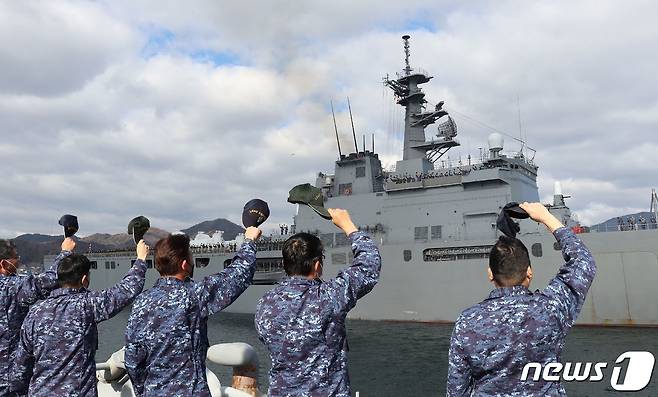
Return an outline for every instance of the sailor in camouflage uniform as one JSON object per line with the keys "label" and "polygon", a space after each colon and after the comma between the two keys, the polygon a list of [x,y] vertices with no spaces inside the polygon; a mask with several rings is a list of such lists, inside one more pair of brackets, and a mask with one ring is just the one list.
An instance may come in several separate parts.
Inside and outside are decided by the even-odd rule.
{"label": "sailor in camouflage uniform", "polygon": [[366,233],[358,231],[346,210],[329,209],[333,222],[349,236],[354,257],[352,265],[338,274],[336,278],[326,282],[320,279],[322,272],[323,248],[319,239],[312,234],[300,233],[289,238],[283,246],[284,267],[288,277],[261,299],[256,310],[255,323],[259,338],[270,351],[271,363],[269,397],[290,396],[351,396],[347,364],[346,316],[360,298],[369,293],[378,281],[381,267],[381,259],[377,246]]}
{"label": "sailor in camouflage uniform", "polygon": [[192,280],[194,266],[187,236],[181,234],[171,235],[159,241],[155,247],[155,265],[161,276],[153,287],[144,292],[134,303],[126,331],[125,364],[136,396],[168,396],[210,397],[210,392],[207,384],[205,363],[209,343],[207,335],[207,322],[210,315],[217,313],[233,303],[251,284],[255,272],[256,254],[255,241],[262,233],[257,227],[248,227],[245,232],[245,241],[236,253],[231,264],[219,273],[208,276],[198,282]]}
{"label": "sailor in camouflage uniform", "polygon": [[61,260],[70,255],[75,246],[74,239],[66,238],[62,244],[62,250],[48,270],[38,275],[17,276],[16,272],[19,265],[19,259],[15,247],[8,241],[0,239],[0,397],[9,396],[9,377],[12,355],[16,351],[19,340],[21,326],[30,306],[40,299],[44,299],[51,290],[57,287],[57,267]]}
{"label": "sailor in camouflage uniform", "polygon": [[32,306],[21,328],[20,341],[16,354],[15,365],[10,376],[10,390],[19,393],[28,392],[28,396],[97,397],[96,381],[95,354],[98,345],[97,324],[114,316],[130,303],[142,291],[145,279],[146,266],[145,259],[150,249],[142,239],[137,246],[137,258],[125,277],[110,289],[98,291],[87,290],[91,263],[84,255],[70,255],[60,263],[57,276],[60,288],[53,291],[47,299]]}
{"label": "sailor in camouflage uniform", "polygon": [[464,311],[458,319],[453,332],[449,354],[449,371],[447,385],[447,396],[564,396],[566,392],[560,382],[534,381],[530,377],[525,381],[520,380],[525,365],[531,362],[546,364],[560,361],[560,356],[568,330],[574,323],[583,305],[588,290],[596,273],[596,266],[590,251],[570,229],[566,228],[540,203],[525,203],[520,206],[526,210],[532,219],[545,225],[554,235],[562,249],[562,253],[566,262],[544,290],[532,292],[528,289],[532,276],[528,252],[524,245],[518,240],[502,236],[492,249],[490,257],[489,278],[497,288],[482,302]]}

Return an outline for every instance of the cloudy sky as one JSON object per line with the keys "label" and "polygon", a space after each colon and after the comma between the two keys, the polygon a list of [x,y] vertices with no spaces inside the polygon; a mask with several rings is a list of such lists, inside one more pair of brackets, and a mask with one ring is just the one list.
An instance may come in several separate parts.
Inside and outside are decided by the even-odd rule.
{"label": "cloudy sky", "polygon": [[[658,62],[658,5],[652,1],[404,1],[391,2],[371,1],[127,1],[0,1],[0,151],[3,181],[0,236],[9,238],[24,232],[58,234],[57,218],[65,212],[79,215],[82,235],[98,232],[121,232],[130,218],[141,213],[152,218],[152,224],[171,230],[223,216],[238,223],[243,203],[256,196],[270,202],[273,223],[290,222],[294,208],[285,202],[290,186],[313,181],[317,171],[332,172],[336,152],[329,100],[334,99],[344,148],[351,148],[345,97],[350,97],[358,134],[376,134],[376,148],[388,166],[401,156],[402,112],[380,81],[403,67],[401,35],[411,34],[412,64],[436,76],[425,88],[431,103],[445,100],[458,125],[462,147],[451,151],[452,158],[479,152],[493,128],[519,137],[519,109],[521,114],[521,133],[537,151],[535,160],[540,166],[540,197],[549,202],[554,180],[562,180],[564,192],[574,197],[568,202],[584,223],[596,223],[617,214],[648,209],[651,187],[658,187],[658,79],[656,69]],[[508,137],[508,150],[518,149]]]}

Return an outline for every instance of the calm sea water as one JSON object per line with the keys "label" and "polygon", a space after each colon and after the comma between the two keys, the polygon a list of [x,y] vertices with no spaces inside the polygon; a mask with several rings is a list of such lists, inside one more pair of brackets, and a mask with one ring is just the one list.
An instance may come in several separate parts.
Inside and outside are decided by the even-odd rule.
{"label": "calm sea water", "polygon": [[[349,360],[350,374],[353,392],[359,391],[360,397],[413,396],[445,396],[445,382],[447,374],[447,357],[452,325],[371,321],[348,321]],[[655,369],[650,385],[641,392],[627,393],[617,392],[610,387],[610,377],[615,360],[622,352],[649,350],[658,358],[658,328],[601,328],[575,327],[569,334],[562,360],[578,362],[608,362],[608,366],[604,371],[606,376],[602,382],[572,383],[565,384],[570,396],[633,396],[637,397],[658,396],[658,371]],[[209,319],[209,337],[211,344],[226,342],[245,342],[251,344],[258,352],[261,364],[260,380],[261,390],[266,389],[261,385],[267,385],[267,372],[270,366],[268,353],[257,338],[253,323],[253,315],[243,314],[221,313]],[[129,313],[126,309],[116,317],[99,325],[99,348],[96,361],[105,361],[113,351],[118,350],[123,343],[123,332]],[[231,377],[230,369],[209,365],[224,384],[229,384]]]}

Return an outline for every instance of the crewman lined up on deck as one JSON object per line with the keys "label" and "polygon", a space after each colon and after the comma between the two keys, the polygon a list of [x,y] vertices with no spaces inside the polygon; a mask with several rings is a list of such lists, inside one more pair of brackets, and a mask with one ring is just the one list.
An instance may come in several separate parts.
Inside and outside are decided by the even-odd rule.
{"label": "crewman lined up on deck", "polygon": [[51,292],[48,298],[36,304],[30,309],[21,329],[20,340],[16,354],[14,367],[10,375],[10,390],[19,394],[27,392],[31,396],[57,397],[55,396],[97,397],[95,357],[98,341],[97,324],[114,316],[130,303],[143,290],[146,268],[145,260],[150,248],[141,240],[137,246],[137,259],[125,277],[110,289],[97,291],[87,290],[90,280],[89,274],[91,263],[84,255],[72,254],[61,260],[57,273],[58,288]]}
{"label": "crewman lined up on deck", "polygon": [[0,396],[9,395],[9,376],[11,369],[12,359],[11,355],[16,351],[19,342],[21,326],[25,317],[28,313],[29,306],[46,297],[49,292],[57,287],[57,268],[61,260],[70,255],[75,246],[74,240],[66,237],[61,246],[62,250],[47,271],[37,275],[17,276],[17,271],[20,266],[20,259],[15,248],[11,242],[6,240],[0,240],[0,309],[3,313],[0,313]]}
{"label": "crewman lined up on deck", "polygon": [[381,258],[377,247],[370,237],[356,228],[346,210],[329,209],[332,221],[349,236],[354,257],[352,265],[338,274],[336,278],[326,282],[321,281],[324,254],[321,241],[316,236],[305,233],[296,234],[287,240],[282,250],[284,267],[288,277],[282,280],[277,287],[265,294],[256,308],[255,325],[260,339],[269,350],[272,361],[269,396],[351,396],[347,364],[347,346],[345,322],[347,314],[356,304],[358,299],[369,293],[378,281],[381,267]]}
{"label": "crewman lined up on deck", "polygon": [[489,279],[496,287],[484,301],[462,312],[455,325],[450,345],[447,396],[495,395],[542,396],[566,395],[565,390],[559,382],[521,380],[523,368],[528,363],[537,362],[543,365],[560,361],[560,356],[568,330],[574,323],[583,305],[586,295],[596,273],[596,267],[592,254],[572,230],[565,227],[540,203],[524,203],[519,206],[526,211],[533,220],[544,224],[555,237],[562,248],[562,253],[566,262],[544,290],[533,293],[528,289],[533,275],[527,250],[521,241],[504,236],[493,246],[489,259]]}
{"label": "crewman lined up on deck", "polygon": [[196,283],[191,279],[194,269],[188,236],[181,234],[171,235],[159,241],[155,247],[155,266],[161,276],[153,287],[144,292],[134,303],[126,331],[125,365],[137,396],[183,396],[210,397],[206,376],[206,357],[209,344],[207,333],[207,317],[224,309],[232,303],[251,285],[255,271],[256,255],[256,241],[262,233],[257,227],[248,227],[245,232],[245,241],[235,255],[231,264],[219,273],[208,276]]}

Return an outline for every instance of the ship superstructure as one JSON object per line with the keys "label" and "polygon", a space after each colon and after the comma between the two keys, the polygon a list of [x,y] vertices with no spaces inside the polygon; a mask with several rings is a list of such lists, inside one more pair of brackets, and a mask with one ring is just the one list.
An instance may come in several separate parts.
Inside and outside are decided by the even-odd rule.
{"label": "ship superstructure", "polygon": [[[376,152],[365,149],[339,156],[332,174],[319,173],[314,184],[324,192],[325,207],[348,209],[361,229],[373,235],[381,250],[383,266],[380,284],[350,312],[350,317],[363,319],[453,322],[462,310],[485,298],[492,287],[486,277],[489,251],[499,235],[495,225],[498,212],[508,202],[539,201],[537,182],[538,168],[524,150],[505,152],[503,135],[496,133],[489,135],[487,151],[473,159],[469,156],[466,161],[446,160],[444,155],[452,148],[458,146],[457,126],[442,102],[430,107],[420,86],[430,81],[433,76],[410,66],[410,36],[404,36],[405,66],[394,78],[386,77],[383,83],[393,91],[397,103],[406,109],[402,159],[397,162],[394,170],[385,170]],[[579,324],[616,325],[658,325],[658,245],[658,229],[583,233],[581,237],[594,253],[598,267],[598,273],[579,319]],[[299,206],[290,233],[305,231],[319,235],[326,250],[325,277],[331,277],[348,264],[352,258],[347,238],[334,226],[304,206]],[[260,297],[282,278],[281,244],[286,237],[283,233],[259,244],[258,267],[254,283],[228,310],[252,314]],[[560,249],[552,235],[530,220],[523,220],[519,237],[528,247],[534,272],[533,288],[544,288],[563,262]],[[105,288],[122,278],[134,253],[91,253],[90,258],[96,266],[92,275],[92,288]],[[232,260],[234,245],[221,243],[194,247],[195,278],[216,272]],[[553,203],[546,206],[565,224],[580,232],[588,231],[574,222],[559,185],[555,189]],[[147,286],[157,277],[156,271],[150,271]]]}

